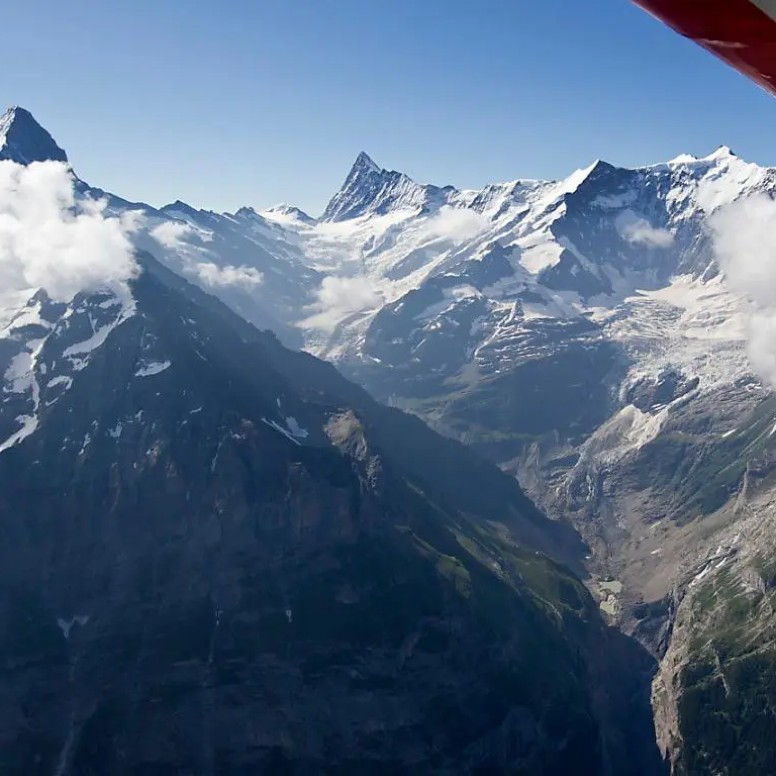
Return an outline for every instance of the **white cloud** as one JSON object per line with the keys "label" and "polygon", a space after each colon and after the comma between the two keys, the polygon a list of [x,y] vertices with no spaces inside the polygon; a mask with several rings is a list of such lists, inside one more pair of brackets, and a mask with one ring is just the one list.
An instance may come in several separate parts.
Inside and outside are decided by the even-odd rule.
{"label": "white cloud", "polygon": [[316,293],[316,301],[310,306],[311,316],[300,323],[304,328],[314,328],[331,329],[345,317],[354,313],[376,308],[382,305],[384,299],[382,294],[372,281],[364,277],[327,276],[322,282]]}
{"label": "white cloud", "polygon": [[263,281],[263,274],[253,267],[228,265],[219,266],[211,262],[193,262],[186,265],[186,273],[195,275],[200,282],[211,287],[243,286],[252,287],[258,285]]}
{"label": "white cloud", "polygon": [[425,239],[437,239],[441,238],[456,242],[473,238],[487,227],[488,223],[487,219],[475,211],[465,208],[456,208],[449,206],[443,206],[437,213],[422,224],[420,238]]}
{"label": "white cloud", "polygon": [[774,387],[776,387],[776,202],[762,193],[721,208],[710,220],[715,253],[729,288],[735,293],[745,296],[753,303],[749,323],[748,354],[753,368]]}
{"label": "white cloud", "polygon": [[214,235],[182,221],[170,221],[160,222],[148,233],[157,243],[166,249],[179,254],[180,271],[202,285],[212,288],[222,288],[236,286],[252,288],[263,282],[263,274],[255,268],[247,266],[219,265],[211,261],[197,259],[205,252],[200,244],[212,241]]}
{"label": "white cloud", "polygon": [[630,210],[625,210],[616,217],[615,224],[620,235],[627,241],[633,244],[644,245],[649,247],[668,248],[674,243],[674,236],[670,231],[652,226],[649,221]]}
{"label": "white cloud", "polygon": [[195,234],[195,230],[187,223],[180,221],[164,221],[153,228],[150,232],[151,236],[161,245],[166,248],[173,250],[179,247],[186,237],[190,237]]}
{"label": "white cloud", "polygon": [[735,292],[745,294],[759,307],[768,308],[776,305],[776,203],[763,193],[736,202],[719,210],[710,220],[716,255],[721,267],[725,273],[728,284]]}
{"label": "white cloud", "polygon": [[168,220],[160,223],[150,230],[149,234],[157,243],[168,250],[179,251],[194,245],[212,242],[213,234],[206,230],[200,229],[183,221]]}
{"label": "white cloud", "polygon": [[73,176],[65,164],[51,161],[39,162],[25,166],[3,160],[0,164],[0,287],[4,292],[43,287],[54,300],[67,301],[80,291],[88,291],[114,284],[123,284],[138,272],[128,234],[132,231],[132,219],[105,216],[105,202],[75,197]]}

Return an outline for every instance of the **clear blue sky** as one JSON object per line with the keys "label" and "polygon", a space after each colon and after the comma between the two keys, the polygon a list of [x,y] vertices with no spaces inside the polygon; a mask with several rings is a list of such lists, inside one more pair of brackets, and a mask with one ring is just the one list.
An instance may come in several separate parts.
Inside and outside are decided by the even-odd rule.
{"label": "clear blue sky", "polygon": [[129,2],[35,0],[3,4],[0,101],[28,107],[68,152],[75,168],[84,179],[127,197],[159,205],[178,197],[198,206],[224,209],[288,201],[318,214],[362,148],[383,166],[404,171],[419,180],[468,187],[519,177],[561,177],[599,157],[624,166],[661,161],[685,151],[704,155],[723,143],[753,161],[776,164],[776,100],[623,0],[133,0]]}

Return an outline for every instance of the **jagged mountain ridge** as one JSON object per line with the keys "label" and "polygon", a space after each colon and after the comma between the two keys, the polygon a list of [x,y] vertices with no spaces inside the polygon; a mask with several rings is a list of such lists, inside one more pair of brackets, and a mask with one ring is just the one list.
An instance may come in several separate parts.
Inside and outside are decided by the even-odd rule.
{"label": "jagged mountain ridge", "polygon": [[344,221],[359,217],[385,215],[394,210],[401,209],[423,209],[441,206],[448,203],[450,195],[456,192],[452,186],[440,188],[434,186],[418,184],[403,173],[382,169],[364,152],[360,152],[342,187],[329,202],[322,216],[322,221]]}
{"label": "jagged mountain ridge", "polygon": [[[774,172],[740,161],[726,148],[702,160],[683,156],[665,165],[626,171],[600,161],[560,182],[517,181],[474,191],[417,184],[406,175],[384,170],[362,153],[320,222],[288,206],[272,208],[263,214],[246,207],[233,214],[197,210],[179,201],[158,209],[114,197],[115,208],[143,211],[147,222],[140,247],[153,250],[176,271],[223,299],[247,319],[272,327],[289,344],[302,344],[322,355],[338,358],[360,354],[368,327],[377,312],[438,275],[465,274],[471,280],[482,265],[490,305],[500,307],[530,298],[537,306],[535,317],[577,318],[596,306],[613,307],[637,288],[659,288],[677,273],[703,278],[713,273],[701,228],[706,214],[749,190],[771,190]],[[320,292],[327,279],[370,285],[372,293],[348,294],[323,321],[315,317],[326,296]],[[506,257],[495,274],[488,256],[493,249]],[[161,240],[147,235],[160,227]],[[585,226],[596,218],[595,231]]]}
{"label": "jagged mountain ridge", "polygon": [[[692,665],[695,658],[689,641],[671,638],[673,590],[685,590],[705,555],[714,558],[715,532],[735,525],[751,494],[767,493],[774,420],[768,392],[751,372],[745,353],[745,315],[740,301],[728,294],[711,252],[707,233],[708,217],[731,201],[758,192],[774,194],[774,170],[745,163],[724,147],[705,159],[683,156],[662,165],[627,171],[600,161],[560,182],[520,181],[469,192],[421,185],[360,158],[336,202],[337,216],[312,222],[289,210],[214,214],[177,203],[151,214],[165,223],[189,225],[167,252],[148,242],[167,264],[208,289],[206,277],[192,268],[206,260],[220,268],[240,266],[209,245],[225,229],[265,251],[287,284],[286,301],[280,308],[258,281],[232,273],[229,290],[209,287],[249,320],[275,310],[270,326],[334,361],[378,397],[413,410],[447,434],[465,441],[515,474],[549,513],[571,516],[593,548],[591,589],[599,594],[603,607],[661,655]],[[680,717],[683,680],[679,677],[657,709],[679,709],[662,740],[675,763],[684,762],[682,733],[693,721]],[[709,744],[700,737],[691,746],[705,753]],[[297,267],[309,273],[305,282],[297,282]]]}
{"label": "jagged mountain ridge", "polygon": [[[263,328],[273,329],[288,345],[300,347],[304,340],[292,325],[301,304],[320,283],[319,273],[299,261],[300,255],[295,246],[296,239],[271,220],[264,219],[251,208],[244,208],[233,214],[199,210],[179,201],[159,208],[140,202],[132,202],[76,178],[76,186],[80,195],[107,201],[109,214],[131,214],[136,221],[134,239],[137,249],[151,251],[176,272],[225,301],[245,318]],[[0,118],[0,158],[24,164],[36,161],[68,162],[67,155],[27,110],[14,106]],[[302,211],[294,212],[295,217],[304,218]]]}
{"label": "jagged mountain ridge", "polygon": [[[4,535],[0,564],[1,770],[34,773],[316,770],[479,769],[564,773],[581,766],[588,773],[660,772],[642,680],[652,669],[645,653],[606,625],[579,580],[541,551],[575,564],[584,550],[573,530],[538,513],[513,479],[411,416],[380,405],[328,365],[307,354],[295,353],[144,253],[138,251],[139,275],[128,282],[55,302],[41,289],[4,298],[0,336],[0,506]],[[116,197],[108,197],[109,211],[140,210]],[[99,192],[80,182],[81,196]]]}

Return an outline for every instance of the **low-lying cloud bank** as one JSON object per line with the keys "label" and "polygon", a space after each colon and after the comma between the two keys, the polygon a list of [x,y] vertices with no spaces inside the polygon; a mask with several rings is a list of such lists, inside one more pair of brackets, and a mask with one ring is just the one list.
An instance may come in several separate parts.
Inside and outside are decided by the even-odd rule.
{"label": "low-lying cloud bank", "polygon": [[442,239],[455,242],[471,239],[486,229],[489,223],[487,219],[479,213],[467,208],[456,208],[449,206],[443,206],[437,213],[422,224],[422,238],[427,240]]}
{"label": "low-lying cloud bank", "polygon": [[208,261],[202,261],[184,264],[184,271],[205,285],[212,288],[229,287],[235,287],[247,289],[260,285],[263,281],[263,274],[253,267],[226,265],[220,266]]}
{"label": "low-lying cloud bank", "polygon": [[324,278],[316,293],[316,301],[308,308],[311,315],[299,324],[306,328],[319,328],[327,330],[333,329],[346,315],[377,308],[383,303],[384,297],[373,281],[365,277],[328,276]]}
{"label": "low-lying cloud bank", "polygon": [[646,219],[630,210],[625,210],[616,218],[616,226],[620,234],[624,239],[632,244],[658,248],[668,248],[673,245],[674,237],[672,233],[666,229],[655,227]]}
{"label": "low-lying cloud bank", "polygon": [[168,249],[173,250],[178,249],[185,244],[185,240],[197,234],[195,229],[185,222],[179,221],[165,221],[151,229],[150,234],[160,245]]}
{"label": "low-lying cloud bank", "polygon": [[776,388],[776,202],[762,193],[726,206],[712,217],[710,223],[716,256],[730,290],[749,299],[752,305],[749,326],[748,353],[752,366],[758,374]]}
{"label": "low-lying cloud bank", "polygon": [[263,274],[255,268],[245,265],[236,266],[228,264],[220,265],[212,261],[202,258],[208,254],[205,244],[212,241],[213,235],[181,221],[165,221],[152,228],[149,233],[152,238],[167,251],[177,256],[182,273],[193,280],[210,288],[236,287],[246,290],[263,283]]}
{"label": "low-lying cloud bank", "polygon": [[138,270],[129,236],[134,228],[133,219],[106,215],[104,202],[76,197],[73,176],[66,164],[50,161],[38,162],[25,166],[9,161],[0,161],[0,287],[5,291],[19,291],[31,288],[44,288],[54,300],[67,301],[80,291],[89,291],[124,283],[137,274]]}

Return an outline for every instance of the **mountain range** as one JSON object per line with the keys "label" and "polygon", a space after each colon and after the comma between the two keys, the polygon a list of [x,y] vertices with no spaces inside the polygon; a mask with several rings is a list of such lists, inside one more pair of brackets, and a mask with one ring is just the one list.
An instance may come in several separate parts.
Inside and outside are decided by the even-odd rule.
{"label": "mountain range", "polygon": [[[497,769],[538,773],[660,773],[662,754],[673,773],[771,773],[776,765],[768,731],[776,722],[773,553],[773,455],[776,401],[747,354],[751,308],[732,287],[714,249],[715,217],[733,204],[776,195],[776,171],[743,161],[725,146],[710,155],[630,170],[598,161],[560,181],[517,180],[470,191],[418,183],[361,155],[319,219],[289,205],[216,214],[178,202],[160,207],[130,202],[72,176],[76,198],[103,202],[105,217],[126,220],[139,271],[123,285],[89,289],[63,301],[34,286],[3,300],[0,366],[5,376],[0,414],[0,475],[6,540],[3,544],[4,767],[31,772],[133,772],[145,768],[201,772],[278,767]],[[66,154],[27,111],[15,107],[0,120],[0,160],[69,164]]]}

